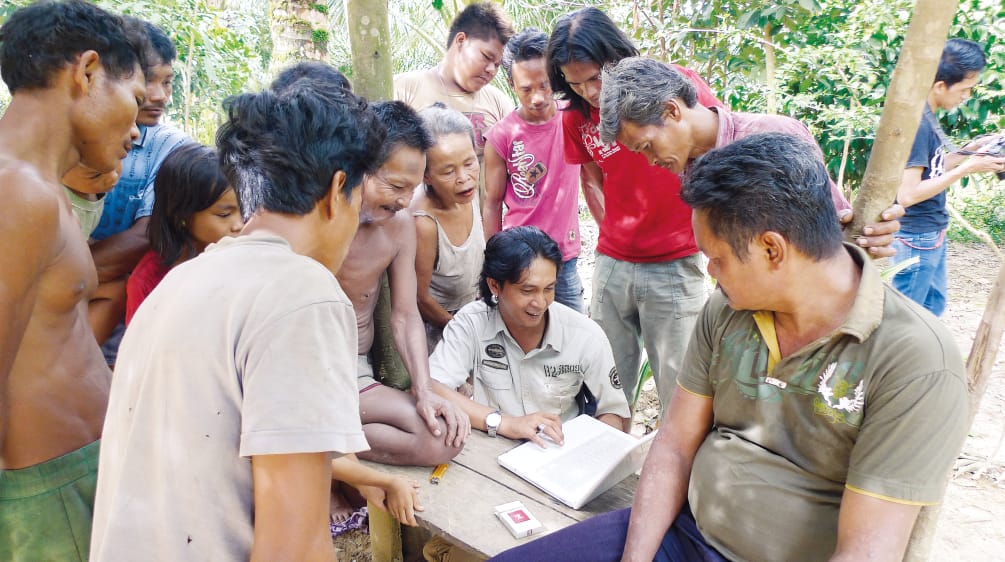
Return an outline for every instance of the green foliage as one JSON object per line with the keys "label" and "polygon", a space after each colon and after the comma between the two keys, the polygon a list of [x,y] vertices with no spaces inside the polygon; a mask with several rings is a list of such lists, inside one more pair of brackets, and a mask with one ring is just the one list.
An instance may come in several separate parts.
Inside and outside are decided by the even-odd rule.
{"label": "green foliage", "polygon": [[170,118],[194,138],[206,144],[212,144],[216,130],[223,117],[221,102],[229,96],[251,89],[264,81],[264,54],[269,27],[260,3],[251,1],[227,3],[231,9],[216,7],[206,0],[101,0],[99,4],[112,11],[134,15],[158,25],[172,38],[178,51],[178,58],[174,65],[175,75],[172,104],[168,108]]}
{"label": "green foliage", "polygon": [[[1005,184],[995,181],[992,175],[989,181],[971,181],[965,186],[960,186],[949,193],[949,200],[959,211],[963,218],[972,226],[989,234],[996,244],[1005,244],[1005,188]],[[947,235],[951,240],[973,242],[980,242],[979,238],[953,218]]]}
{"label": "green foliage", "polygon": [[327,4],[320,4],[314,3],[316,4],[311,4],[311,8],[316,11],[323,14],[329,14],[329,8]]}
{"label": "green foliage", "polygon": [[325,43],[329,40],[330,36],[329,31],[322,29],[313,29],[311,32],[311,37],[313,42],[318,43]]}

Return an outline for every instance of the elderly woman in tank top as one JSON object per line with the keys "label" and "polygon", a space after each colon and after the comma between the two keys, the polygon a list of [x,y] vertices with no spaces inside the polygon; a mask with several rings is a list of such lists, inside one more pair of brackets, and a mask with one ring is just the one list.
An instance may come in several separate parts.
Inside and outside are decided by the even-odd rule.
{"label": "elderly woman in tank top", "polygon": [[438,104],[419,112],[434,139],[435,145],[428,151],[423,186],[417,189],[410,208],[415,219],[417,235],[416,268],[418,287],[418,306],[426,326],[430,353],[440,338],[444,327],[461,307],[478,298],[478,279],[484,257],[485,244],[478,201],[479,165],[475,151],[470,121],[461,113]]}

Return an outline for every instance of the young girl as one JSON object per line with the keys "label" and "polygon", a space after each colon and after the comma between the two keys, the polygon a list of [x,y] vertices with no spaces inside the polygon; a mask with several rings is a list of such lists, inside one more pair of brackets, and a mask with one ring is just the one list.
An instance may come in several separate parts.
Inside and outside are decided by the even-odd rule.
{"label": "young girl", "polygon": [[188,143],[173,151],[162,163],[154,183],[155,201],[147,232],[152,249],[141,259],[127,281],[126,325],[128,325],[139,306],[171,268],[198,255],[209,245],[227,236],[238,234],[244,225],[235,194],[219,167],[215,150],[197,143]]}
{"label": "young girl", "polygon": [[461,307],[478,297],[478,279],[482,264],[485,244],[477,195],[479,176],[479,166],[473,142],[471,122],[461,113],[438,104],[419,112],[434,139],[434,146],[428,150],[423,186],[417,190],[410,208],[415,219],[417,235],[416,268],[418,287],[418,306],[426,326],[429,351],[433,350],[446,324]]}

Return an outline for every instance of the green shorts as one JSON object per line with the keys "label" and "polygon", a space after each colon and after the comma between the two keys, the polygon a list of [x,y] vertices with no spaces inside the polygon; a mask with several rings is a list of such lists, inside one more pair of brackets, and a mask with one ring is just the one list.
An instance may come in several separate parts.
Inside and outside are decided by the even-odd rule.
{"label": "green shorts", "polygon": [[89,553],[92,518],[97,479],[97,471],[100,440],[77,450],[37,465],[15,470],[0,470],[0,560],[17,562],[56,561],[87,561]]}

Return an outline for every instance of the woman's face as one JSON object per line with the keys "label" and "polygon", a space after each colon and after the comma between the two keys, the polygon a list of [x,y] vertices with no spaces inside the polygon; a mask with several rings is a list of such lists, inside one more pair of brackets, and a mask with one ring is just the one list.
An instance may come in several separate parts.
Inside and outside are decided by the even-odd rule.
{"label": "woman's face", "polygon": [[539,328],[545,320],[547,310],[554,300],[557,272],[557,268],[554,262],[540,257],[535,257],[516,283],[505,282],[500,285],[492,279],[488,279],[490,288],[499,298],[498,306],[504,322],[511,332]]}
{"label": "woman's face", "polygon": [[450,134],[438,138],[436,143],[427,153],[427,162],[424,183],[435,192],[438,198],[445,203],[467,203],[473,200],[477,192],[479,176],[479,165],[471,138],[466,134]]}
{"label": "woman's face", "polygon": [[210,244],[217,242],[224,237],[237,235],[244,226],[235,193],[233,189],[228,189],[215,203],[206,209],[193,214],[187,222],[189,234],[200,252]]}

